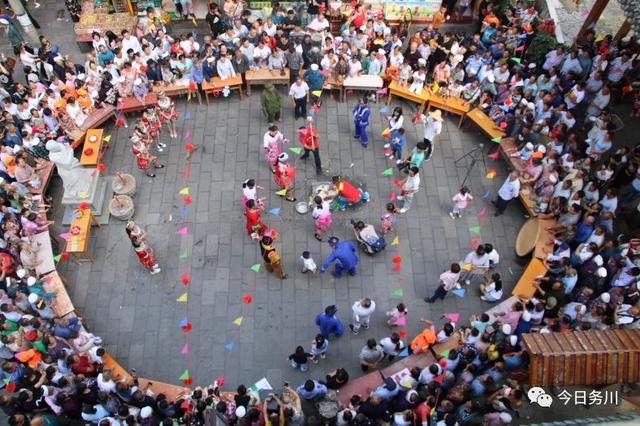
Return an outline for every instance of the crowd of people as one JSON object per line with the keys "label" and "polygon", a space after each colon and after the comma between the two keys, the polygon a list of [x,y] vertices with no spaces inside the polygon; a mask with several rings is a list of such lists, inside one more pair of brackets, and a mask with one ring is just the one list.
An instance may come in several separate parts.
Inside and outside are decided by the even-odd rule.
{"label": "crowd of people", "polygon": [[[616,218],[637,218],[640,198],[640,147],[613,149],[615,122],[609,105],[637,88],[640,70],[636,38],[597,38],[591,30],[578,40],[574,49],[560,47],[548,52],[542,64],[521,61],[536,30],[537,12],[521,0],[502,14],[492,1],[482,2],[480,28],[473,34],[439,32],[448,10],[463,14],[469,1],[447,2],[433,23],[410,35],[405,24],[391,27],[380,13],[356,3],[338,35],[331,34],[324,1],[308,0],[308,27],[302,28],[299,13],[274,5],[272,15],[257,19],[240,1],[227,0],[221,8],[213,2],[206,18],[210,31],[200,39],[193,34],[171,36],[152,8],[133,32],[95,34],[84,64],[76,64],[43,35],[40,46],[25,45],[16,31],[9,38],[24,69],[25,83],[15,81],[7,61],[0,64],[2,105],[0,158],[2,243],[0,250],[0,352],[4,390],[0,404],[12,425],[65,425],[71,420],[107,426],[134,425],[201,425],[217,420],[226,424],[449,425],[508,425],[523,403],[522,377],[527,374],[528,354],[521,347],[522,334],[640,327],[638,244],[630,235],[616,235]],[[515,149],[506,152],[515,168],[497,193],[496,217],[526,188],[540,217],[555,219],[553,248],[544,259],[549,274],[535,278],[535,295],[491,316],[484,314],[470,318],[468,324],[449,319],[440,329],[424,318],[425,329],[408,342],[396,329],[408,313],[403,303],[386,313],[390,334],[379,341],[370,337],[359,355],[362,371],[373,369],[407,351],[415,353],[433,352],[434,363],[396,379],[389,377],[371,393],[354,395],[347,406],[338,406],[335,391],[349,381],[349,373],[341,368],[319,380],[310,379],[296,388],[285,386],[280,397],[250,392],[242,384],[233,395],[221,392],[219,383],[195,390],[174,401],[162,394],[152,395],[136,380],[124,381],[105,368],[100,338],[86,331],[79,317],[57,318],[50,306],[55,295],[44,290],[45,278],[34,271],[41,262],[33,235],[47,229],[46,213],[52,201],[39,194],[42,182],[38,173],[48,162],[47,143],[66,143],[92,112],[130,96],[142,101],[155,85],[188,84],[199,101],[204,79],[232,77],[260,67],[290,70],[295,118],[307,117],[307,100],[319,105],[312,92],[323,89],[327,79],[370,74],[397,81],[415,93],[428,89],[478,106],[505,132]],[[402,209],[389,202],[381,218],[379,232],[382,237],[396,225],[396,215],[407,213],[420,184],[419,171],[432,156],[444,119],[439,111],[405,121],[400,106],[389,115],[384,154],[409,176],[400,181]],[[175,139],[177,114],[172,100],[160,92],[158,105],[148,109],[135,124],[131,141],[138,166],[152,176],[164,147],[158,135],[164,125]],[[491,244],[482,244],[442,274],[434,295],[425,301],[433,303],[469,280],[469,271],[492,271],[478,289],[487,304],[502,300],[502,279],[494,270],[499,258]],[[278,144],[286,142],[274,122],[280,120],[283,105],[275,88],[269,87],[261,101],[271,127],[264,137],[265,157],[285,198],[294,202],[292,168]],[[259,221],[264,205],[251,178],[242,185],[248,234],[258,238],[266,269],[285,279],[274,243],[278,234]],[[305,371],[327,356],[328,346],[345,331],[333,304],[315,318],[320,331],[307,349],[300,345],[289,358],[292,367]],[[325,272],[334,261],[336,278],[345,271],[354,276],[358,260],[354,243],[330,237],[333,254],[318,268],[308,250],[301,255],[302,272]],[[338,175],[332,180],[338,209],[370,199],[368,192]],[[140,227],[131,222],[126,230],[143,265],[153,274],[161,271]],[[377,303],[366,297],[353,303],[349,331],[367,334]],[[319,196],[313,205],[314,235],[320,241],[331,226],[331,206]],[[367,147],[368,101],[365,96],[354,110],[355,136]],[[302,130],[306,157],[313,152],[317,171],[321,171],[316,132],[310,119]],[[452,219],[460,218],[473,197],[466,187],[453,197]],[[358,236],[373,246],[380,241],[374,227],[358,221],[354,227]],[[424,128],[424,139],[409,149],[405,128],[411,122]],[[434,352],[433,345],[450,343],[452,347],[445,356]],[[9,33],[10,16],[2,16],[0,22]],[[189,13],[190,3],[179,2],[184,12]],[[640,110],[637,100],[631,116]]]}

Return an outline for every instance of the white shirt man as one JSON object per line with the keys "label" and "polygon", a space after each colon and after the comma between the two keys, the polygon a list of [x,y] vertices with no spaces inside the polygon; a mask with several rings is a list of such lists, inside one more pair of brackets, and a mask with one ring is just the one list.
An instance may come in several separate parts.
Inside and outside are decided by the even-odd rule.
{"label": "white shirt man", "polygon": [[123,56],[126,56],[129,49],[132,49],[134,53],[140,53],[142,50],[139,40],[135,37],[134,37],[127,33],[122,41],[122,48]]}
{"label": "white shirt man", "polygon": [[349,61],[349,77],[356,77],[362,70],[362,66],[360,62],[355,58],[357,57],[353,57],[351,61]]}
{"label": "white shirt man", "polygon": [[511,172],[509,176],[501,187],[498,192],[498,197],[494,204],[497,209],[495,216],[499,216],[503,213],[506,208],[509,201],[514,198],[519,196],[520,186],[520,182],[518,176],[516,172]]}
{"label": "white shirt man", "polygon": [[219,60],[216,65],[217,71],[219,76],[223,81],[229,77],[235,77],[236,73],[230,60],[227,59],[226,56],[221,56]]}
{"label": "white shirt man", "polygon": [[296,99],[301,99],[307,97],[309,90],[307,83],[301,80],[297,80],[294,84],[292,84],[290,88],[289,95]]}
{"label": "white shirt man", "polygon": [[423,132],[424,139],[431,143],[435,142],[436,137],[442,132],[442,121],[435,118],[430,114],[428,116],[422,115],[423,127]]}

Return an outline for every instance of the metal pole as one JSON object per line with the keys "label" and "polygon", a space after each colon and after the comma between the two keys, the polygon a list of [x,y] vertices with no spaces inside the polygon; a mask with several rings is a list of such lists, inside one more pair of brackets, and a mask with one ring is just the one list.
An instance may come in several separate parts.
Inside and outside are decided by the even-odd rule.
{"label": "metal pole", "polygon": [[22,27],[28,42],[35,47],[40,47],[39,35],[33,24],[22,3],[20,0],[9,0],[10,8],[15,12],[17,21],[21,24]]}

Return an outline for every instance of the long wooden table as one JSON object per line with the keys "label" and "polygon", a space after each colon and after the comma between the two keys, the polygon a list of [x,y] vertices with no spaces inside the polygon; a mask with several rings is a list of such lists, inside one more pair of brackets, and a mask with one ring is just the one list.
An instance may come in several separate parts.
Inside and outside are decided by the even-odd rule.
{"label": "long wooden table", "polygon": [[140,101],[134,96],[129,96],[122,99],[118,105],[118,110],[124,114],[141,111],[151,105],[157,105],[158,101],[157,97],[157,93],[152,91],[145,96],[145,98]]}
{"label": "long wooden table", "polygon": [[238,90],[241,99],[243,98],[242,81],[242,76],[238,74],[235,76],[226,78],[224,80],[219,77],[215,77],[208,81],[203,81],[202,88],[205,94],[206,101],[208,106],[210,105],[209,94],[217,90],[221,90],[225,87],[227,87],[231,90]]}
{"label": "long wooden table", "polygon": [[[90,209],[79,210],[79,209],[75,212],[82,212],[81,216],[74,218],[70,225],[69,231],[70,233],[66,243],[66,252],[71,255],[78,264],[89,261],[91,262],[95,260],[95,259],[88,250],[89,239],[92,222],[99,227],[100,226],[91,213]],[[79,229],[79,233],[75,235],[71,234],[71,231],[76,225]],[[80,254],[84,257],[79,257]]]}
{"label": "long wooden table", "polygon": [[455,97],[443,97],[433,93],[427,88],[429,101],[426,110],[427,114],[431,108],[437,108],[461,116],[457,127],[460,127],[465,116],[470,108],[470,104],[462,99]]}
{"label": "long wooden table", "polygon": [[256,71],[250,70],[245,73],[245,78],[247,86],[247,95],[251,95],[251,85],[265,85],[270,83],[277,85],[289,85],[290,77],[290,72],[288,68],[285,68],[283,73],[279,70],[270,70],[266,67]]}
{"label": "long wooden table", "polygon": [[541,275],[543,276],[547,274],[548,270],[542,261],[536,258],[532,258],[517,283],[512,292],[513,295],[520,298],[529,299],[536,293],[536,288],[532,285],[535,278]]}
{"label": "long wooden table", "polygon": [[86,132],[85,141],[83,146],[80,160],[80,164],[84,166],[94,166],[98,165],[100,153],[102,149],[102,140],[104,131],[101,127],[100,129],[90,129]]}
{"label": "long wooden table", "polygon": [[465,117],[470,119],[474,123],[491,139],[494,139],[500,137],[505,137],[506,134],[497,126],[493,120],[483,112],[481,108],[477,107],[467,113]]}
{"label": "long wooden table", "polygon": [[417,94],[409,91],[407,87],[403,87],[395,80],[393,80],[388,87],[389,91],[386,103],[386,105],[389,105],[394,96],[409,100],[409,101],[417,103],[420,105],[418,112],[419,114],[425,109],[426,105],[429,100],[429,94],[427,89],[423,88],[421,93]]}
{"label": "long wooden table", "polygon": [[155,94],[163,92],[168,96],[177,96],[186,94],[190,92],[189,86],[189,82],[187,81],[171,85],[159,84],[153,85],[152,90]]}
{"label": "long wooden table", "polygon": [[383,82],[382,78],[376,75],[362,75],[354,77],[348,77],[344,79],[343,86],[344,88],[343,101],[346,100],[346,94],[349,90],[368,91],[374,91],[376,95],[376,98],[378,101],[379,95],[377,91],[383,87]]}

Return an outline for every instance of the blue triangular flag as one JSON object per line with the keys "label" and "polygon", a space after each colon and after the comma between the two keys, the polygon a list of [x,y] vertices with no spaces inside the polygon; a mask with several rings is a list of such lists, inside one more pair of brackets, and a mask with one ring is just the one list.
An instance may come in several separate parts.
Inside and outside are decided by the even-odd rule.
{"label": "blue triangular flag", "polygon": [[499,106],[504,112],[508,112],[509,111],[509,107],[505,105],[501,105]]}
{"label": "blue triangular flag", "polygon": [[188,318],[186,317],[185,317],[180,321],[179,326],[182,327],[186,326],[188,322]]}
{"label": "blue triangular flag", "polygon": [[313,116],[315,112],[314,111],[311,107],[309,110],[308,108],[307,115],[309,116]]}
{"label": "blue triangular flag", "polygon": [[453,291],[452,289],[452,294],[454,294],[456,296],[461,298],[464,297],[465,293],[465,290],[463,289],[454,289]]}
{"label": "blue triangular flag", "polygon": [[482,198],[486,200],[487,199],[488,199],[490,195],[490,191],[489,190],[485,190],[483,194]]}
{"label": "blue triangular flag", "polygon": [[408,350],[408,348],[404,348],[399,354],[400,357],[407,357],[409,355]]}
{"label": "blue triangular flag", "polygon": [[186,207],[182,207],[179,212],[178,215],[182,217],[187,217],[188,215],[188,211]]}
{"label": "blue triangular flag", "polygon": [[382,113],[386,113],[388,112],[388,108],[385,106],[384,106],[380,108],[379,112]]}
{"label": "blue triangular flag", "polygon": [[191,113],[189,112],[185,112],[184,119],[185,120],[190,120],[192,117]]}
{"label": "blue triangular flag", "polygon": [[234,342],[231,342],[225,345],[225,349],[229,351],[233,350],[234,344]]}
{"label": "blue triangular flag", "polygon": [[269,210],[269,214],[278,216],[280,212],[280,208],[276,207]]}

